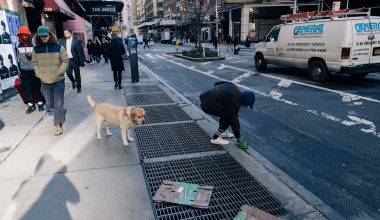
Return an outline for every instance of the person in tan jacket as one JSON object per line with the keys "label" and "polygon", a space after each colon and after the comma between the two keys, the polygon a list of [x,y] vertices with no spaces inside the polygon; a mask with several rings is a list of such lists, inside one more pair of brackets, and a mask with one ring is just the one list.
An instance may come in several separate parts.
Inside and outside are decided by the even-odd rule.
{"label": "person in tan jacket", "polygon": [[66,109],[64,107],[65,76],[65,72],[68,67],[69,61],[66,51],[63,46],[60,45],[55,35],[50,32],[48,26],[40,26],[37,30],[37,34],[35,40],[35,46],[32,53],[32,62],[36,75],[41,81],[41,91],[46,101],[46,105],[54,109],[54,115],[55,135],[60,135],[64,132],[62,126],[65,120]]}

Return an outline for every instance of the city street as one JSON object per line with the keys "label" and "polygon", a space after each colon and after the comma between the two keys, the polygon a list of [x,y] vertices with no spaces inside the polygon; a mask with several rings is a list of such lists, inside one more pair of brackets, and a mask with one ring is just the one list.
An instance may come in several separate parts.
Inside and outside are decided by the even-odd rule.
{"label": "city street", "polygon": [[[139,48],[139,61],[194,104],[199,105],[198,98],[200,93],[211,88],[216,81],[223,80],[231,81],[239,85],[242,90],[250,90],[256,92],[256,101],[254,110],[246,109],[240,112],[242,137],[247,140],[251,147],[330,206],[344,217],[353,219],[380,218],[380,176],[380,136],[378,110],[380,106],[380,74],[371,74],[363,80],[357,82],[345,76],[333,76],[329,82],[322,84],[313,82],[309,79],[306,71],[275,66],[268,66],[268,72],[264,74],[258,73],[254,66],[252,49],[244,49],[240,51],[239,55],[235,55],[224,46],[221,47],[221,55],[226,57],[226,60],[200,63],[188,61],[166,53],[175,51],[175,46],[156,44],[150,49]],[[180,49],[191,47],[184,45]]]}

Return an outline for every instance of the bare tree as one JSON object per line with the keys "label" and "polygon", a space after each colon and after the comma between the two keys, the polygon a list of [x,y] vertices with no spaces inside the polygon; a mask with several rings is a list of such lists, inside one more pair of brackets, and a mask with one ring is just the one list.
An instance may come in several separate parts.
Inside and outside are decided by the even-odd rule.
{"label": "bare tree", "polygon": [[201,31],[202,25],[211,14],[215,12],[213,7],[211,7],[215,5],[215,0],[182,0],[181,2],[185,8],[186,12],[183,11],[185,16],[188,18],[194,18],[196,27],[196,47],[201,47]]}

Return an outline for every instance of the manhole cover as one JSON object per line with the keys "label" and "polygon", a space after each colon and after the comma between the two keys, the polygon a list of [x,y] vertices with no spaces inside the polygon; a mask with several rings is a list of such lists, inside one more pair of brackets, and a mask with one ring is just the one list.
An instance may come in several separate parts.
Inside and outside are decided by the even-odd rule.
{"label": "manhole cover", "polygon": [[143,126],[135,128],[138,149],[140,156],[142,159],[184,154],[197,153],[201,152],[221,150],[221,147],[210,143],[210,138],[205,131],[194,122],[189,123],[169,124],[161,125]]}
{"label": "manhole cover", "polygon": [[146,111],[147,118],[146,122],[147,124],[160,123],[170,122],[183,121],[187,121],[192,120],[178,105],[174,104],[172,105],[168,105],[150,106],[143,107]]}
{"label": "manhole cover", "polygon": [[130,105],[137,105],[135,106],[143,105],[162,104],[169,104],[176,103],[165,93],[154,93],[150,94],[138,94],[126,95],[127,104]]}
{"label": "manhole cover", "polygon": [[163,90],[157,85],[147,85],[145,86],[128,86],[124,87],[125,92],[128,96],[128,93],[132,94],[133,93],[150,93],[159,92],[163,92]]}
{"label": "manhole cover", "polygon": [[149,193],[152,199],[161,182],[166,180],[186,182],[206,185],[210,185],[214,187],[213,193],[209,209],[203,210],[178,205],[166,204],[153,204],[154,212],[158,220],[185,219],[215,219],[219,220],[226,219],[231,219],[236,216],[239,211],[241,206],[245,204],[256,207],[276,216],[281,216],[288,213],[275,198],[270,193],[267,189],[263,186],[233,159],[228,153],[224,154],[194,158],[142,164],[147,184]]}

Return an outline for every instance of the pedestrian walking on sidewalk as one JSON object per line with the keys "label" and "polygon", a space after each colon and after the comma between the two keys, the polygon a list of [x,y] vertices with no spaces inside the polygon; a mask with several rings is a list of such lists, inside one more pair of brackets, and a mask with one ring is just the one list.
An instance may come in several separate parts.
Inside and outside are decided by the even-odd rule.
{"label": "pedestrian walking on sidewalk", "polygon": [[69,60],[65,48],[59,44],[55,35],[50,32],[48,26],[39,26],[37,30],[37,35],[35,39],[35,46],[32,53],[32,62],[36,75],[41,81],[41,92],[46,101],[46,104],[50,107],[54,106],[54,117],[55,135],[60,135],[64,132],[62,126],[65,120],[66,109],[64,109],[65,72],[69,64]]}
{"label": "pedestrian walking on sidewalk", "polygon": [[[61,45],[66,49],[67,55],[69,59],[69,65],[66,71],[66,73],[72,84],[72,88],[77,89],[77,93],[81,93],[81,82],[80,67],[84,67],[85,65],[85,57],[83,47],[81,43],[77,38],[73,36],[72,30],[68,28],[64,29],[64,34],[65,38],[61,41]],[[74,78],[73,73],[74,71],[75,76]]]}
{"label": "pedestrian walking on sidewalk", "polygon": [[94,59],[98,66],[100,65],[102,49],[101,51],[101,43],[98,37],[96,37],[96,38],[93,45],[93,52],[92,50],[94,58]]}
{"label": "pedestrian walking on sidewalk", "polygon": [[91,39],[90,38],[87,42],[87,51],[89,58],[90,65],[91,63],[92,65],[94,61],[93,52],[94,45]]}
{"label": "pedestrian walking on sidewalk", "polygon": [[223,139],[223,137],[233,137],[227,133],[226,130],[230,125],[234,134],[234,135],[237,140],[236,145],[240,148],[245,149],[249,148],[245,141],[241,139],[240,132],[240,125],[238,115],[239,111],[241,107],[247,107],[249,106],[252,110],[255,100],[255,96],[253,92],[247,91],[241,92],[238,87],[234,84],[230,82],[220,81],[221,82],[216,82],[213,88],[205,92],[200,95],[201,109],[206,113],[214,116],[219,117],[219,127],[217,131],[211,140],[211,143],[214,144],[225,145],[229,143],[227,140]]}
{"label": "pedestrian walking on sidewalk", "polygon": [[238,54],[240,50],[240,39],[238,34],[237,34],[234,39],[233,43],[234,47],[234,54]]}
{"label": "pedestrian walking on sidewalk", "polygon": [[217,50],[218,44],[218,40],[216,36],[214,35],[212,39],[213,47],[214,45],[215,50]]}
{"label": "pedestrian walking on sidewalk", "polygon": [[102,40],[102,45],[101,45],[103,57],[105,61],[105,64],[108,64],[109,60],[108,55],[108,43],[109,43],[107,39],[104,36]]}
{"label": "pedestrian walking on sidewalk", "polygon": [[[17,35],[18,39],[16,46],[16,50],[18,58],[18,65],[20,72],[21,83],[25,96],[26,102],[28,106],[27,111],[26,109],[26,114],[29,114],[36,110],[35,105],[37,103],[39,111],[44,111],[43,102],[43,97],[40,91],[41,83],[40,79],[36,77],[32,62],[32,55],[33,47],[32,38],[30,30],[26,26],[22,26],[18,31]],[[36,103],[33,102],[33,92],[34,90],[35,99]]]}
{"label": "pedestrian walking on sidewalk", "polygon": [[122,71],[124,71],[123,56],[126,52],[124,46],[118,38],[116,34],[114,32],[112,35],[112,39],[108,46],[108,53],[111,65],[111,68],[113,72],[113,76],[115,84],[114,87],[116,89],[122,89],[121,83],[122,81]]}

